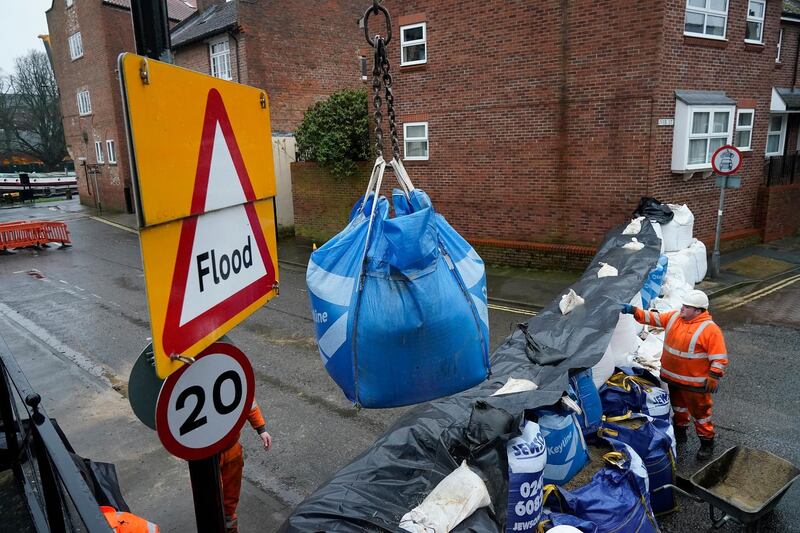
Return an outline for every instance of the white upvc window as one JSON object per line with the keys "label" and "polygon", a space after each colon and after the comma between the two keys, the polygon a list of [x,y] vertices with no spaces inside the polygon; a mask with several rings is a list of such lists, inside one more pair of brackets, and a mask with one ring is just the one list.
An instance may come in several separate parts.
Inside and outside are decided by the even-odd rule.
{"label": "white upvc window", "polygon": [[92,110],[90,96],[88,89],[83,91],[79,91],[77,94],[78,111],[81,116],[92,114]]}
{"label": "white upvc window", "polygon": [[745,41],[753,43],[762,43],[766,0],[749,0],[747,16],[747,21]]}
{"label": "white upvc window", "polygon": [[96,157],[96,161],[99,165],[100,164],[104,163],[104,157],[103,150],[102,141],[96,141],[95,144]]}
{"label": "white upvc window", "polygon": [[116,158],[115,143],[113,140],[106,140],[106,149],[108,157],[108,163],[115,163],[117,162]]}
{"label": "white upvc window", "polygon": [[66,9],[67,8],[69,8],[73,6],[74,2],[74,0],[65,0]]}
{"label": "white upvc window", "polygon": [[742,151],[747,151],[751,150],[752,134],[754,119],[754,109],[739,109],[737,112],[737,119],[734,140],[734,145]]}
{"label": "white upvc window", "polygon": [[672,171],[679,173],[689,173],[697,171],[711,169],[711,158],[714,152],[720,147],[731,143],[733,135],[735,112],[734,104],[726,105],[691,105],[679,100],[676,104],[676,110],[673,134]]}
{"label": "white upvc window", "polygon": [[428,137],[428,122],[404,123],[404,160],[428,160],[429,156]]}
{"label": "white upvc window", "polygon": [[83,56],[83,50],[81,34],[82,33],[78,32],[69,37],[68,41],[70,52],[70,56],[73,61]]}
{"label": "white upvc window", "polygon": [[426,23],[421,23],[403,26],[400,27],[401,39],[401,66],[422,64],[427,62],[426,27]]}
{"label": "white upvc window", "polygon": [[362,81],[368,80],[368,64],[366,56],[359,56],[360,77]]}
{"label": "white upvc window", "polygon": [[724,39],[726,34],[728,4],[728,0],[687,0],[686,7],[684,33],[685,35],[696,36],[715,39]]}
{"label": "white upvc window", "polygon": [[771,114],[769,122],[765,155],[770,156],[779,156],[783,154],[786,131],[787,115],[783,114]]}
{"label": "white upvc window", "polygon": [[780,64],[781,60],[781,51],[783,35],[784,32],[782,27],[779,32],[779,37],[778,42],[776,47],[777,49],[776,57],[775,62]]}
{"label": "white upvc window", "polygon": [[226,80],[232,80],[229,42],[227,38],[221,40],[210,42],[209,47],[211,71],[211,75]]}

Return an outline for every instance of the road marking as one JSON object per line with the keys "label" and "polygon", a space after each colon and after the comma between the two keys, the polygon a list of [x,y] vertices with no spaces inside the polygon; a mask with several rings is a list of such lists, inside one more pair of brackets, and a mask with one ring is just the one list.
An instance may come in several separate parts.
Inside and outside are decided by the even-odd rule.
{"label": "road marking", "polygon": [[64,280],[57,280],[61,283],[64,284],[68,284],[68,282]]}
{"label": "road marking", "polygon": [[781,280],[747,295],[740,300],[720,307],[719,309],[723,311],[731,310],[742,306],[775,292],[776,291],[789,286],[799,281],[800,281],[800,274]]}
{"label": "road marking", "polygon": [[76,285],[73,285],[76,289],[81,291],[85,291],[86,290]]}
{"label": "road marking", "polygon": [[502,311],[530,316],[534,316],[538,314],[536,311],[526,309],[503,306],[495,304],[488,304],[487,307],[491,309]]}
{"label": "road marking", "polygon": [[91,293],[91,297],[92,296],[98,299],[102,299],[102,297],[94,293]]}
{"label": "road marking", "polygon": [[112,385],[107,377],[108,373],[101,365],[94,362],[88,357],[81,353],[74,350],[61,342],[48,331],[22,315],[18,312],[4,304],[0,303],[0,314],[21,328],[28,331],[31,335],[46,345],[57,354],[66,358],[91,375],[99,379],[108,386]]}
{"label": "road marking", "polygon": [[122,225],[100,217],[90,216],[89,218],[96,221],[109,225],[127,232],[139,235],[138,234],[138,230]]}

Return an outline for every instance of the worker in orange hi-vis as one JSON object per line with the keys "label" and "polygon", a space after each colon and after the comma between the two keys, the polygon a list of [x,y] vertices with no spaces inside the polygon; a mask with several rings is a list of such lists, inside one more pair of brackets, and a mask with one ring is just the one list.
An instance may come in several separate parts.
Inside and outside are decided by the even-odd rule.
{"label": "worker in orange hi-vis", "polygon": [[717,392],[719,383],[728,365],[728,357],[722,331],[713,321],[708,311],[709,301],[706,294],[698,290],[692,290],[684,297],[680,311],[664,312],[638,309],[629,304],[623,304],[622,313],[632,314],[638,322],[665,329],[665,338],[661,361],[662,366],[660,376],[669,386],[670,398],[674,413],[675,436],[678,443],[685,443],[691,415],[701,443],[697,456],[697,460],[707,460],[713,455],[715,431],[711,418],[713,405],[712,394]]}
{"label": "worker in orange hi-vis", "polygon": [[121,512],[110,506],[101,506],[100,509],[114,533],[159,533],[160,531],[157,525],[129,512]]}
{"label": "worker in orange hi-vis", "polygon": [[[238,520],[236,512],[240,496],[244,463],[243,450],[237,438],[235,444],[220,454],[220,468],[226,527],[227,533],[238,533]],[[253,429],[257,432],[265,450],[269,450],[272,444],[272,438],[266,429],[266,424],[260,409],[255,400],[248,415],[248,421]]]}

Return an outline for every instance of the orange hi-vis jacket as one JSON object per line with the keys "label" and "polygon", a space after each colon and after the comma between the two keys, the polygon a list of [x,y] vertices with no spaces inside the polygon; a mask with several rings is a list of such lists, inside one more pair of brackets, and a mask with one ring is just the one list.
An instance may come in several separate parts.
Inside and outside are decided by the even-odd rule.
{"label": "orange hi-vis jacket", "polygon": [[706,378],[710,376],[718,379],[723,376],[729,361],[722,331],[712,320],[711,315],[706,311],[688,322],[679,317],[679,311],[666,312],[650,311],[634,308],[634,318],[641,323],[664,328],[665,338],[661,361],[661,379],[690,390],[705,391]]}
{"label": "orange hi-vis jacket", "polygon": [[118,512],[113,507],[107,506],[101,506],[100,508],[111,528],[116,533],[159,533],[159,529],[157,525],[133,514],[125,512]]}

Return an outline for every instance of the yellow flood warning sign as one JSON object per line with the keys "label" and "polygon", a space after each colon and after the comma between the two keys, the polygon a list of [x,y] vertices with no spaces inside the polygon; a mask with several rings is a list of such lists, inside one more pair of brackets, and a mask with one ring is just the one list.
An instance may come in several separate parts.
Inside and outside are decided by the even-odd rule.
{"label": "yellow flood warning sign", "polygon": [[122,54],[119,60],[140,229],[140,238],[157,373],[163,379],[184,364],[170,356],[194,357],[277,294],[278,273],[274,199],[276,192],[267,97],[263,91],[132,54]]}

